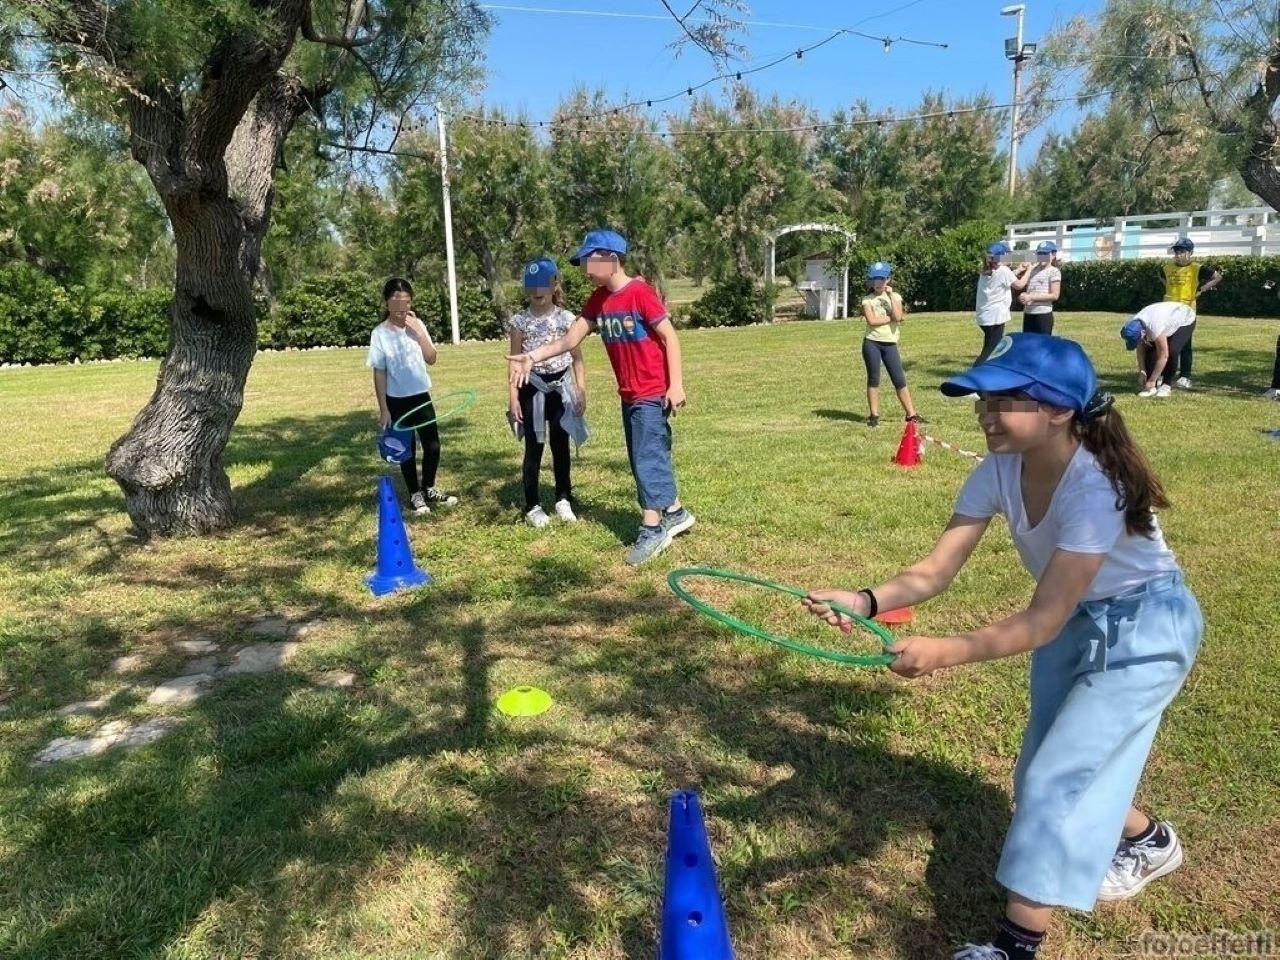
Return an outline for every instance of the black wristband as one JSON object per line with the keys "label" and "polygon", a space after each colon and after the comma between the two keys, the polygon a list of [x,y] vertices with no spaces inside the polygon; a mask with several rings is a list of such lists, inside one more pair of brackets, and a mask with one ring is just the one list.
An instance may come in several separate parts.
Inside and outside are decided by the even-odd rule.
{"label": "black wristband", "polygon": [[869,612],[868,616],[872,618],[876,616],[878,612],[878,602],[876,597],[872,590],[868,588],[863,588],[857,592],[866,596],[869,602]]}

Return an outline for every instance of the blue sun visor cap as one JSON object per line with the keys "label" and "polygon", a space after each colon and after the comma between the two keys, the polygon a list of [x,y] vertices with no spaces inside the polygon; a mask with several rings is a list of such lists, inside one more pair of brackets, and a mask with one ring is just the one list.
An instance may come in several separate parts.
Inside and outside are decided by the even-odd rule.
{"label": "blue sun visor cap", "polygon": [[378,437],[377,446],[380,458],[389,463],[403,463],[409,460],[413,455],[413,436],[411,432],[396,430],[389,425]]}
{"label": "blue sun visor cap", "polygon": [[1036,248],[1036,254],[1052,254],[1057,252],[1056,244],[1052,241],[1042,241]]}
{"label": "blue sun visor cap", "polygon": [[555,262],[546,256],[529,262],[524,269],[523,276],[523,287],[528,288],[548,288],[552,286],[552,282],[559,274],[558,268]]}
{"label": "blue sun visor cap", "polygon": [[988,246],[987,250],[987,254],[993,256],[1000,256],[1007,255],[1011,252],[1009,246],[1003,241],[998,241]]}
{"label": "blue sun visor cap", "polygon": [[1143,338],[1144,332],[1144,328],[1142,322],[1136,316],[1123,325],[1120,332],[1123,339],[1128,350],[1135,350]]}
{"label": "blue sun visor cap", "polygon": [[595,251],[603,251],[623,255],[627,254],[628,246],[627,241],[618,233],[612,230],[603,229],[588,231],[579,250],[570,257],[570,263],[575,266],[579,266],[581,261]]}
{"label": "blue sun visor cap", "polygon": [[890,263],[883,261],[878,261],[873,263],[869,266],[867,275],[869,280],[880,279],[888,279],[892,274],[892,269]]}
{"label": "blue sun visor cap", "polygon": [[1173,243],[1170,249],[1175,252],[1182,251],[1193,252],[1195,246],[1193,241],[1188,238],[1180,238]]}
{"label": "blue sun visor cap", "polygon": [[1040,334],[1016,333],[1004,337],[986,361],[944,382],[940,388],[944,395],[954,397],[975,393],[996,393],[1019,392],[1041,402],[1080,412],[1084,411],[1097,390],[1097,378],[1092,364],[1082,347],[1072,340]]}

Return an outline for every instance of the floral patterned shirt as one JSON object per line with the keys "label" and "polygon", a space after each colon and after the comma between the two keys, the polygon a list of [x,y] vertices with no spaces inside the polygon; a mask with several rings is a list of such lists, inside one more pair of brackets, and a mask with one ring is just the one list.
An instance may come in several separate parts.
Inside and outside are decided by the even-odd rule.
{"label": "floral patterned shirt", "polygon": [[[507,329],[517,331],[522,335],[523,351],[528,352],[558,339],[566,334],[576,318],[573,312],[561,307],[554,307],[548,314],[537,316],[527,309],[517,314],[508,321]],[[534,370],[543,375],[560,373],[572,366],[571,354],[567,352],[534,365]]]}

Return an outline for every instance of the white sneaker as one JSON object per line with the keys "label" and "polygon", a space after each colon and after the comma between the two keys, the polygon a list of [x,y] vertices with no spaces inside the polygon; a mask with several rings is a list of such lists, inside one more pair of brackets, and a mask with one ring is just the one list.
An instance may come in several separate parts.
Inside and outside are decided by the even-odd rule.
{"label": "white sneaker", "polygon": [[1138,843],[1122,840],[1114,856],[1098,896],[1098,900],[1111,901],[1126,899],[1136,896],[1152,881],[1172,872],[1182,865],[1184,856],[1180,841],[1169,823],[1160,823],[1169,834],[1169,842],[1164,848],[1158,847],[1150,840]]}
{"label": "white sneaker", "polygon": [[1280,388],[1270,388],[1263,393],[1264,399],[1275,400],[1280,401]]}
{"label": "white sneaker", "polygon": [[1155,397],[1160,398],[1166,398],[1172,395],[1172,387],[1168,384],[1161,384],[1157,389],[1155,393]]}
{"label": "white sneaker", "polygon": [[419,515],[428,514],[431,512],[426,500],[425,496],[422,492],[418,492],[411,495],[410,500],[411,507],[414,513]]}
{"label": "white sneaker", "polygon": [[1190,390],[1193,388],[1192,381],[1187,377],[1183,376],[1178,378],[1175,382],[1175,386],[1181,389]]}
{"label": "white sneaker", "polygon": [[568,499],[558,500],[553,508],[558,519],[564,522],[576,522],[577,518]]}
{"label": "white sneaker", "polygon": [[1138,392],[1137,396],[1145,398],[1154,397],[1157,393],[1158,387],[1153,387],[1149,388],[1146,388]]}
{"label": "white sneaker", "polygon": [[425,491],[425,497],[427,502],[431,504],[453,507],[457,505],[458,499],[456,496],[443,494],[437,488],[433,487]]}
{"label": "white sneaker", "polygon": [[979,945],[968,943],[955,951],[952,956],[952,960],[1009,960],[1006,952],[989,944]]}
{"label": "white sneaker", "polygon": [[542,529],[548,527],[551,521],[539,504],[527,512],[525,516],[528,523],[532,526],[538,529]]}

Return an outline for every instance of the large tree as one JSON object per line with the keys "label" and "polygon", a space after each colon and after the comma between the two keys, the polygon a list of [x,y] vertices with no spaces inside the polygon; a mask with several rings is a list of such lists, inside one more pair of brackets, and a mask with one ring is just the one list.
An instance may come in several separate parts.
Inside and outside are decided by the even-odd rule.
{"label": "large tree", "polygon": [[127,137],[132,156],[145,170],[169,218],[177,251],[170,345],[151,399],[107,455],[107,472],[123,487],[128,513],[142,535],[213,531],[233,521],[232,496],[221,455],[243,402],[244,386],[257,344],[253,289],[272,212],[275,178],[286,140],[304,117],[324,133],[322,139],[371,146],[395,136],[395,125],[418,101],[434,96],[473,70],[475,43],[488,21],[472,0],[3,0],[3,22],[36,39],[25,55],[56,70],[68,99],[79,109],[117,123]]}
{"label": "large tree", "polygon": [[[1141,121],[1146,143],[1166,142],[1166,149],[1204,145],[1208,156],[1223,156],[1240,174],[1248,188],[1272,206],[1280,210],[1280,130],[1276,107],[1280,94],[1280,0],[1108,0],[1100,15],[1076,18],[1054,33],[1043,47],[1032,88],[1033,100],[1069,93],[1106,100]],[[1186,161],[1204,164],[1203,158]]]}

